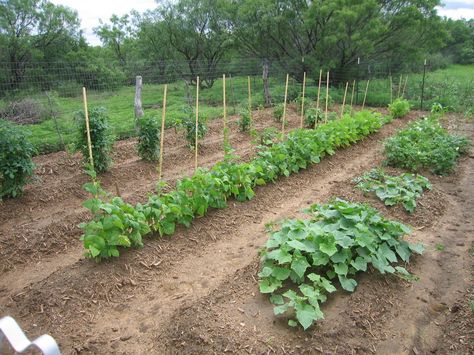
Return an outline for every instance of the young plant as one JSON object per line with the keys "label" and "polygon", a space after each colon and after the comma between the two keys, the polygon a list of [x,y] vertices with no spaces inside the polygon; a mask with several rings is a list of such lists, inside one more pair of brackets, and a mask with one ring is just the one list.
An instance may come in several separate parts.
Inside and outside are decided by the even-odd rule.
{"label": "young plant", "polygon": [[310,108],[306,110],[305,115],[305,126],[308,128],[314,128],[316,123],[320,123],[324,121],[324,115],[321,109],[315,108]]}
{"label": "young plant", "polygon": [[[101,107],[90,109],[89,112],[89,121],[90,135],[92,146],[92,155],[94,164],[94,168],[97,173],[105,172],[110,168],[112,161],[110,155],[113,145],[114,139],[110,131],[110,127],[108,123],[108,117],[105,108]],[[81,151],[85,164],[89,164],[89,154],[85,116],[83,111],[80,111],[76,117],[78,129],[75,145],[75,149]]]}
{"label": "young plant", "polygon": [[[191,148],[194,149],[196,142],[196,130],[195,113],[194,109],[186,108],[185,115],[181,121],[181,125],[185,130],[185,137]],[[199,140],[203,139],[207,132],[207,127],[205,118],[203,116],[199,115],[197,130],[198,128],[198,138]]]}
{"label": "young plant", "polygon": [[369,265],[383,274],[396,274],[403,278],[411,278],[409,272],[403,267],[394,265],[400,260],[407,263],[413,251],[421,255],[424,247],[420,244],[412,244],[403,240],[403,236],[410,233],[410,228],[400,223],[386,219],[374,209],[364,204],[352,203],[337,199],[325,205],[313,205],[306,211],[309,215],[309,219],[286,220],[281,224],[281,228],[270,232],[270,236],[262,253],[259,286],[261,293],[270,294],[270,300],[274,305],[274,315],[286,314],[289,318],[288,325],[295,326],[300,325],[306,330],[316,321],[324,317],[319,305],[327,300],[328,294],[335,292],[338,284],[346,291],[353,292],[358,284],[354,277],[358,273],[367,271]]}
{"label": "young plant", "polygon": [[394,103],[389,104],[389,110],[393,118],[400,118],[405,116],[410,110],[410,105],[408,101],[408,100],[400,98],[399,98],[392,102]]}
{"label": "young plant", "polygon": [[241,132],[246,132],[250,130],[251,124],[251,114],[248,109],[242,109],[240,113],[240,118],[238,122],[238,125]]}
{"label": "young plant", "polygon": [[263,130],[260,135],[260,144],[264,146],[270,146],[274,144],[280,135],[280,134],[279,130],[273,127],[268,127]]}
{"label": "young plant", "polygon": [[412,123],[406,128],[400,131],[394,136],[386,140],[384,152],[386,157],[385,163],[392,166],[403,168],[413,171],[418,171],[425,168],[430,169],[434,174],[444,175],[450,173],[453,169],[459,156],[466,152],[470,143],[467,137],[449,134],[440,124],[435,118],[426,118]]}
{"label": "young plant", "polygon": [[428,179],[420,175],[415,175],[410,173],[406,173],[396,176],[387,175],[382,169],[374,169],[366,174],[354,180],[356,187],[360,189],[365,193],[373,193],[388,206],[392,206],[401,203],[408,212],[412,213],[416,207],[416,200],[422,195],[424,190],[431,190],[431,185]]}
{"label": "young plant", "polygon": [[160,139],[161,123],[155,117],[151,116],[144,116],[138,120],[139,133],[138,134],[138,144],[137,146],[138,154],[142,159],[151,161],[155,161],[159,159],[160,153]]}
{"label": "young plant", "polygon": [[24,185],[26,185],[32,176],[35,166],[32,160],[32,156],[35,152],[33,145],[27,140],[25,132],[17,126],[4,120],[0,120],[0,199],[11,197],[13,198],[19,196],[23,191]]}
{"label": "young plant", "polygon": [[277,104],[273,109],[273,115],[274,117],[277,122],[281,122],[283,116],[284,108],[284,104]]}

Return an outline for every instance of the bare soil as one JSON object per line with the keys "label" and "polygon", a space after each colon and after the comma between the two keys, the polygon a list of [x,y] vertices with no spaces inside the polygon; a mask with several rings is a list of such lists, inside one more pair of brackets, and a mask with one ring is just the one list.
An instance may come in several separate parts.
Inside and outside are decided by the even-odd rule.
{"label": "bare soil", "polygon": [[[389,208],[373,197],[366,197],[353,188],[352,179],[381,164],[384,139],[423,113],[413,112],[410,116],[387,125],[374,135],[295,175],[256,189],[256,197],[251,201],[241,203],[231,201],[228,209],[211,211],[206,217],[196,219],[189,229],[180,228],[171,238],[148,238],[143,249],[123,251],[120,258],[99,264],[83,259],[77,224],[90,217],[81,204],[88,196],[80,187],[88,179],[81,171],[80,157],[59,153],[36,157],[37,173],[42,180],[28,187],[21,199],[5,201],[0,207],[0,315],[10,314],[18,320],[31,338],[47,332],[54,336],[65,354],[234,353],[338,353],[422,354],[431,353],[470,354],[473,350],[473,316],[468,302],[473,298],[474,207],[472,175],[474,171],[474,152],[462,158],[455,173],[447,177],[427,176],[433,184],[433,191],[424,193],[414,214],[410,215],[399,207]],[[333,197],[368,202],[388,217],[412,225],[414,232],[409,238],[425,243],[426,252],[411,263],[408,268],[419,277],[419,281],[410,283],[394,277],[368,273],[359,277],[357,291],[351,294],[339,291],[323,307],[326,318],[305,332],[287,327],[285,319],[275,317],[269,299],[258,292],[257,276],[259,265],[258,252],[267,239],[263,226],[268,222],[301,215],[299,210],[313,203],[324,203]],[[117,143],[114,154],[115,168],[101,177],[104,186],[114,193],[117,189],[128,202],[143,201],[153,189],[157,177],[155,165],[141,161],[135,154],[134,139]],[[172,184],[179,176],[192,174],[194,159],[183,138],[172,130],[166,130],[164,177]],[[223,158],[220,121],[213,121],[200,153],[200,166],[210,166]],[[242,134],[232,125],[231,143],[243,160],[256,153],[248,133]],[[474,137],[472,124],[451,117],[450,128]],[[255,114],[256,129],[276,125],[267,111]],[[289,127],[299,126],[299,115],[292,110]]]}

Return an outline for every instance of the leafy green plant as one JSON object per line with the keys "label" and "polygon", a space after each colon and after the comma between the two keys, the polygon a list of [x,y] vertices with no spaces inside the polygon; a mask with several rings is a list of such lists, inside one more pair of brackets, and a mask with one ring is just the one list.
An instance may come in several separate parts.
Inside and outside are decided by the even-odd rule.
{"label": "leafy green plant", "polygon": [[281,122],[283,115],[284,108],[284,104],[277,104],[273,109],[273,115],[275,119],[277,122]]}
{"label": "leafy green plant", "polygon": [[400,98],[397,99],[392,102],[394,103],[389,104],[388,107],[391,114],[393,118],[400,118],[405,116],[410,110],[410,104],[408,100]]}
{"label": "leafy green plant", "polygon": [[384,151],[386,158],[385,163],[392,166],[403,168],[413,171],[418,171],[425,168],[430,169],[434,174],[445,175],[452,171],[459,156],[467,151],[469,145],[469,141],[467,137],[449,134],[440,124],[435,118],[426,118],[412,123],[406,128],[400,131],[394,136],[386,140]]}
{"label": "leafy green plant", "polygon": [[274,315],[286,314],[290,319],[288,323],[291,327],[299,324],[305,329],[309,328],[314,322],[324,317],[319,305],[326,301],[329,293],[335,292],[338,283],[345,291],[354,292],[358,282],[353,278],[359,271],[367,271],[369,265],[383,274],[396,274],[403,278],[410,278],[409,272],[403,266],[393,266],[399,261],[408,262],[412,252],[421,254],[424,247],[420,244],[412,244],[403,240],[403,236],[410,233],[410,229],[401,223],[385,219],[378,211],[364,204],[351,203],[337,199],[325,205],[312,205],[306,212],[310,215],[309,219],[286,220],[281,224],[281,228],[271,232],[265,249],[262,253],[259,286],[261,293],[270,294],[270,299],[274,306]]}
{"label": "leafy green plant", "polygon": [[[180,124],[185,130],[185,137],[190,147],[194,149],[196,142],[196,126],[194,109],[186,108],[185,115],[182,119]],[[205,117],[199,114],[198,127],[197,125],[198,135],[198,139],[203,139],[207,132],[207,126]]]}
{"label": "leafy green plant", "polygon": [[[210,170],[200,169],[191,177],[178,180],[175,190],[167,193],[149,196],[148,202],[132,207],[121,200],[105,196],[106,203],[102,201],[101,194],[97,194],[94,185],[84,186],[95,198],[85,204],[90,209],[94,217],[92,221],[81,225],[84,231],[83,239],[86,249],[86,256],[98,259],[116,256],[117,244],[123,247],[140,246],[142,235],[156,231],[161,235],[170,235],[174,233],[177,223],[188,227],[194,218],[206,214],[209,208],[225,208],[228,199],[232,197],[240,201],[252,199],[255,193],[253,189],[257,186],[275,181],[279,176],[287,176],[305,168],[310,164],[319,163],[323,156],[335,154],[336,149],[348,146],[357,141],[378,130],[382,124],[381,116],[365,111],[357,113],[353,118],[349,117],[320,126],[315,130],[297,130],[289,133],[286,140],[267,146],[261,146],[256,157],[249,162],[237,163],[237,157],[228,153],[223,161],[218,163]],[[120,225],[120,245],[112,233],[100,232],[112,213],[120,219],[124,218]],[[149,225],[149,231],[141,223]],[[122,229],[122,225],[128,228]]]}
{"label": "leafy green plant", "polygon": [[139,129],[137,150],[140,157],[145,160],[154,161],[158,160],[160,155],[160,123],[155,117],[151,116],[144,116],[138,120],[138,125]]}
{"label": "leafy green plant", "polygon": [[440,243],[438,243],[435,245],[435,249],[438,251],[444,251],[445,247],[444,244]]}
{"label": "leafy green plant", "polygon": [[263,130],[260,135],[260,144],[265,146],[269,146],[273,145],[280,136],[280,134],[279,130],[274,127],[268,127]]}
{"label": "leafy green plant", "polygon": [[[92,147],[92,155],[94,163],[94,168],[97,173],[105,172],[110,168],[112,161],[110,154],[114,143],[114,139],[110,131],[110,127],[108,123],[108,117],[105,108],[100,107],[89,110],[89,124]],[[74,149],[81,151],[85,164],[89,164],[89,153],[87,141],[87,134],[85,116],[83,111],[80,111],[76,116],[78,130]]]}
{"label": "leafy green plant", "polygon": [[361,189],[365,193],[373,193],[388,206],[392,206],[401,203],[408,212],[412,213],[416,207],[416,200],[422,195],[423,191],[427,189],[431,190],[431,185],[428,179],[420,175],[416,175],[409,173],[405,173],[398,176],[392,176],[387,174],[381,169],[374,169],[359,178],[354,179],[357,188]]}
{"label": "leafy green plant", "polygon": [[251,124],[251,114],[248,109],[242,109],[240,113],[240,118],[238,122],[238,125],[241,132],[244,132],[249,131]]}
{"label": "leafy green plant", "polygon": [[0,120],[0,199],[8,197],[18,197],[23,191],[24,185],[26,185],[33,174],[35,166],[32,160],[32,156],[35,152],[33,145],[27,139],[25,132],[17,126],[7,121]]}
{"label": "leafy green plant", "polygon": [[308,108],[305,113],[305,126],[308,128],[314,128],[316,123],[319,123],[324,121],[324,114],[321,109],[315,108]]}

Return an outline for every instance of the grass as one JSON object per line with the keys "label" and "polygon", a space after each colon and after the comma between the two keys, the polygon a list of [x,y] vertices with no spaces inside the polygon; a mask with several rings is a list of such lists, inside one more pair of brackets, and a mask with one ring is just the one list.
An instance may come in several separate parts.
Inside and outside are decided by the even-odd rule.
{"label": "grass", "polygon": [[[427,73],[425,84],[425,108],[429,109],[434,102],[439,102],[453,111],[474,112],[474,66],[453,65],[447,69]],[[75,97],[63,97],[56,95],[54,99],[54,109],[57,113],[57,120],[48,119],[38,124],[25,126],[31,133],[30,139],[40,154],[63,149],[58,129],[66,146],[75,140],[75,113],[83,108],[81,92]],[[88,92],[89,107],[104,106],[107,110],[114,135],[119,139],[135,135],[134,109],[133,105],[135,90],[134,86],[127,86],[112,92]],[[166,126],[171,126],[185,115],[182,107],[195,104],[195,87],[186,88],[183,81],[168,85]],[[200,90],[200,113],[208,119],[222,117],[222,80],[217,80],[211,89]],[[226,81],[228,114],[238,114],[241,107],[247,107],[247,77],[235,77]],[[146,114],[157,115],[160,119],[163,96],[163,85],[145,84],[142,91],[142,101]],[[390,101],[390,87],[388,78],[371,80],[366,102],[366,106],[387,106]],[[420,108],[421,81],[422,74],[409,74],[405,96],[414,108]],[[263,84],[260,76],[251,77],[252,87],[252,105],[254,109],[263,104]],[[270,90],[274,103],[284,101],[284,77],[271,77],[270,82]],[[310,77],[306,90],[306,105],[315,101],[317,93],[317,83]],[[330,87],[330,96],[334,102],[342,102],[345,83],[341,83],[338,87]],[[43,94],[28,96],[41,102],[45,108],[49,108],[47,97]],[[358,103],[362,104],[366,81],[359,81]],[[301,84],[291,80],[289,91],[301,91]],[[397,97],[399,78],[394,78],[393,99]],[[325,99],[325,89],[323,84],[321,96],[321,106],[324,107]],[[349,88],[347,101],[350,101],[351,88]],[[0,107],[7,103],[0,101]]]}

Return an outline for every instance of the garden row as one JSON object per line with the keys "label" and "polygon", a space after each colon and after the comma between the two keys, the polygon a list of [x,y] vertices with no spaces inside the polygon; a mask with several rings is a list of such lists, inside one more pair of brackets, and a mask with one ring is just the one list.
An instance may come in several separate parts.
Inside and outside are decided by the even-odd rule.
{"label": "garden row", "polygon": [[[357,285],[355,274],[367,271],[370,266],[382,274],[394,274],[408,281],[415,279],[399,262],[408,263],[412,253],[422,254],[424,248],[422,244],[409,243],[403,238],[412,231],[404,224],[386,219],[375,209],[366,204],[352,203],[337,198],[327,204],[312,206],[304,211],[310,218],[285,220],[277,227],[268,223],[270,236],[262,253],[259,277],[259,287],[261,293],[270,295],[270,300],[274,305],[274,314],[286,316],[289,326],[301,325],[306,330],[316,321],[325,317],[319,305],[327,300],[328,295],[336,291],[337,283],[344,291],[353,292]],[[466,151],[469,144],[467,138],[449,134],[440,124],[441,112],[434,110],[429,118],[414,122],[385,142],[386,164],[414,171],[429,169],[436,174],[446,174],[452,171],[459,155]],[[389,207],[401,203],[408,213],[412,213],[416,207],[416,201],[431,185],[427,178],[410,173],[404,173],[398,176],[390,176],[379,167],[353,180],[357,187],[365,193],[373,193]],[[402,110],[410,108],[400,103],[398,108]]]}

